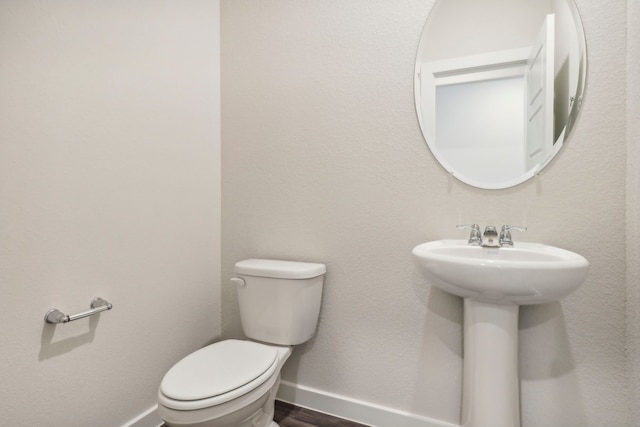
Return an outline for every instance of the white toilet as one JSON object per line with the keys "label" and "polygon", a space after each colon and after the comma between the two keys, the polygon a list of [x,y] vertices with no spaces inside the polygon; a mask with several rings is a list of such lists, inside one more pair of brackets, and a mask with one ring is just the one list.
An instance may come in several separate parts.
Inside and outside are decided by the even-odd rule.
{"label": "white toilet", "polygon": [[237,284],[238,300],[242,325],[245,334],[250,340],[225,340],[205,347],[187,356],[174,365],[163,378],[158,393],[158,414],[169,427],[279,427],[273,420],[275,398],[280,382],[280,369],[291,353],[291,346],[303,343],[314,335],[318,320],[324,276],[326,269],[324,264],[258,259],[250,259],[236,263],[234,271],[238,275],[230,280]]}

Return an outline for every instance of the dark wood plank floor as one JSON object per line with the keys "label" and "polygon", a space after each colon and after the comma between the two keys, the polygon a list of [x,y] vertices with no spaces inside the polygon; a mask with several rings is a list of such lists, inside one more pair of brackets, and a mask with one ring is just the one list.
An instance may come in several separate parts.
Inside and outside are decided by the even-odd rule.
{"label": "dark wood plank floor", "polygon": [[278,423],[280,427],[369,427],[364,425],[331,416],[307,409],[299,407],[276,400],[274,420]]}
{"label": "dark wood plank floor", "polygon": [[370,427],[365,425],[345,420],[307,409],[298,407],[281,401],[276,401],[275,408],[275,413],[274,420],[278,423],[280,427]]}

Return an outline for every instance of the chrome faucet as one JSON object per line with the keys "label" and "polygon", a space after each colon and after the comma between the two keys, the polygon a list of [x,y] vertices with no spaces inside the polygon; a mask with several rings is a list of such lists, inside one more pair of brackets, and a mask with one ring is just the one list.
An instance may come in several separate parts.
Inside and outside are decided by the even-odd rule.
{"label": "chrome faucet", "polygon": [[456,228],[461,229],[471,229],[470,236],[468,242],[469,245],[476,246],[482,246],[482,236],[480,230],[479,224],[471,224],[469,225],[456,225]]}
{"label": "chrome faucet", "polygon": [[479,224],[471,224],[469,225],[456,225],[456,228],[461,229],[470,229],[470,236],[468,241],[469,245],[486,247],[490,248],[509,247],[513,247],[514,245],[510,232],[511,230],[526,231],[527,227],[504,225],[501,227],[501,231],[499,235],[495,226],[486,226],[484,231],[481,235]]}
{"label": "chrome faucet", "polygon": [[500,247],[498,238],[498,234],[495,226],[486,226],[483,234],[482,243],[481,247]]}
{"label": "chrome faucet", "polygon": [[514,245],[511,235],[510,230],[522,231],[526,231],[528,227],[517,226],[503,225],[500,234],[499,239],[499,243],[501,247],[513,247]]}

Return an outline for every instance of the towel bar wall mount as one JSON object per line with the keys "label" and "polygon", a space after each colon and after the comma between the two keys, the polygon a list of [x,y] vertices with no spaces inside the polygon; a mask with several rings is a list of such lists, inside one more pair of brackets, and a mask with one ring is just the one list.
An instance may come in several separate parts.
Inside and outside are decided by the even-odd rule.
{"label": "towel bar wall mount", "polygon": [[112,309],[112,304],[105,300],[99,297],[93,299],[90,305],[91,309],[83,312],[71,315],[67,315],[56,309],[49,310],[45,315],[45,322],[51,324],[67,323],[76,320],[97,314],[104,311]]}

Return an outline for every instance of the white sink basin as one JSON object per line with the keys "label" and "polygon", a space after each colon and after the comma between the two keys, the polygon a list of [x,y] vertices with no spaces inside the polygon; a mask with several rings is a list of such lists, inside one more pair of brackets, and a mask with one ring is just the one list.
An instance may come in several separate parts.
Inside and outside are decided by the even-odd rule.
{"label": "white sink basin", "polygon": [[514,248],[487,248],[476,246],[470,246],[466,240],[439,240],[418,245],[412,250],[421,269],[431,284],[460,297],[498,304],[514,304],[521,305],[545,303],[560,300],[578,288],[586,279],[589,263],[583,256],[566,250],[541,244],[516,242]]}

